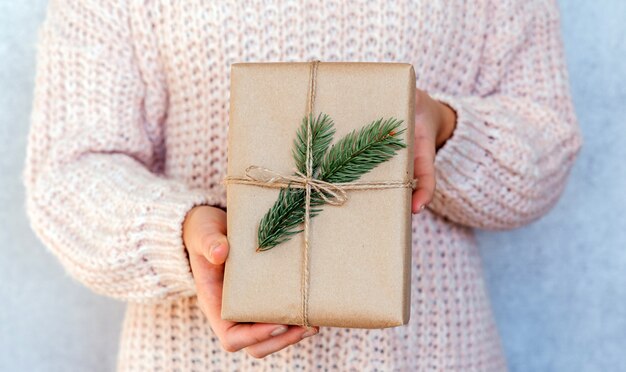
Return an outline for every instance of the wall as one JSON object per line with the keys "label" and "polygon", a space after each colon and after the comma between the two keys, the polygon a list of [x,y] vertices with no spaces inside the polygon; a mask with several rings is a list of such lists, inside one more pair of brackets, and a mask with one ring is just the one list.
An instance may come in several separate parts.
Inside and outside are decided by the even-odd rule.
{"label": "wall", "polygon": [[563,32],[574,99],[585,142],[566,191],[557,207],[540,221],[516,231],[503,233],[481,233],[479,237],[496,315],[513,371],[626,371],[626,362],[623,356],[626,349],[626,144],[626,63],[626,2],[619,0],[605,1],[561,0]]}
{"label": "wall", "polygon": [[[626,371],[622,356],[626,341],[626,149],[623,143],[626,138],[626,66],[621,59],[626,57],[626,1],[604,0],[601,8],[598,3],[580,0],[563,0],[562,5],[564,34],[575,102],[585,138],[585,145],[562,200],[552,212],[540,221],[517,231],[479,234],[493,304],[512,371]],[[22,169],[31,103],[37,26],[43,18],[46,2],[42,0],[14,1],[0,0],[0,85],[4,88],[0,98],[0,268],[0,297],[4,303],[0,312],[0,371],[104,371],[113,369],[123,309],[122,304],[93,294],[70,279],[30,231],[23,210],[23,192],[19,177]]]}
{"label": "wall", "polygon": [[0,205],[0,309],[0,371],[108,371],[113,369],[123,309],[122,304],[93,294],[66,275],[52,255],[48,253],[31,231],[24,212],[24,191],[19,177],[23,166],[31,105],[35,63],[36,30],[45,15],[46,0],[0,1],[0,108]]}

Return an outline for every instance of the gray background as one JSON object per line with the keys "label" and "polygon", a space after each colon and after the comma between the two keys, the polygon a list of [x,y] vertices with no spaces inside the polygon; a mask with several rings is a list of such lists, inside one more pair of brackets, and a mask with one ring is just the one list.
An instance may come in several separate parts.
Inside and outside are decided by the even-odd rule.
{"label": "gray background", "polygon": [[[561,4],[564,35],[574,98],[584,135],[585,143],[566,191],[558,206],[542,220],[516,231],[499,233],[486,232],[478,234],[493,304],[512,371],[626,371],[626,268],[626,122],[626,2],[619,0],[590,1],[562,0]],[[0,300],[0,371],[106,371],[114,368],[123,304],[93,294],[71,280],[30,231],[23,208],[23,191],[19,178],[23,165],[31,104],[37,27],[45,15],[45,0],[16,1],[0,0],[0,130]]]}

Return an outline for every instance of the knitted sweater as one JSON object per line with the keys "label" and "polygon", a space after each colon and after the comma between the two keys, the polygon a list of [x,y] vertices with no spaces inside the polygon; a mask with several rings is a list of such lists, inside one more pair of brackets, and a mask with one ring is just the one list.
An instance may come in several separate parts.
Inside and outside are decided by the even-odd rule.
{"label": "knitted sweater", "polygon": [[[28,214],[35,232],[71,275],[95,292],[127,302],[117,366],[120,371],[287,370],[292,369],[498,371],[506,368],[486,289],[472,228],[509,229],[531,222],[549,210],[558,199],[581,141],[571,102],[559,28],[559,16],[555,1],[523,0],[483,0],[345,1],[286,0],[280,1],[52,0],[39,34],[35,95],[24,177]],[[426,211],[413,217],[411,320],[407,326],[377,330],[324,328],[317,335],[260,360],[243,352],[224,352],[197,303],[196,291],[180,233],[185,215],[195,204],[225,206],[226,137],[228,128],[229,68],[234,61],[304,61],[316,58],[325,61],[400,61],[414,64],[418,87],[451,106],[459,116],[454,134],[435,156],[437,191]]]}

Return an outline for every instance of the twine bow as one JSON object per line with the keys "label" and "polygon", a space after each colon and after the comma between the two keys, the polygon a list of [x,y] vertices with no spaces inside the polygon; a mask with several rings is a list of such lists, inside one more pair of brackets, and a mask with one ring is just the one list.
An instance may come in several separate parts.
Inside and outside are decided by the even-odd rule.
{"label": "twine bow", "polygon": [[359,181],[344,183],[331,183],[316,178],[310,177],[294,168],[294,175],[285,175],[270,169],[259,166],[253,165],[246,168],[245,173],[245,177],[225,177],[226,181],[235,183],[252,185],[270,188],[292,188],[305,189],[308,183],[314,191],[315,190],[324,201],[328,204],[339,206],[345,203],[348,199],[347,190],[359,190],[382,189],[404,187],[410,187],[414,189],[416,185],[416,180],[414,179],[407,181]]}
{"label": "twine bow", "polygon": [[[348,199],[347,190],[362,190],[400,188],[416,188],[417,180],[413,179],[405,181],[356,181],[344,183],[330,183],[313,177],[312,135],[311,120],[307,120],[306,174],[294,169],[294,175],[284,175],[270,169],[256,165],[252,165],[246,168],[244,177],[234,176],[226,176],[222,183],[227,184],[232,183],[252,185],[273,188],[298,188],[305,189],[305,208],[303,234],[304,232],[304,248],[302,253],[301,300],[301,325],[307,327],[311,326],[308,319],[309,263],[309,236],[311,213],[311,194],[314,189],[326,203],[337,206],[344,204]],[[310,119],[314,107],[317,71],[319,60],[310,61],[310,73],[306,117]]]}

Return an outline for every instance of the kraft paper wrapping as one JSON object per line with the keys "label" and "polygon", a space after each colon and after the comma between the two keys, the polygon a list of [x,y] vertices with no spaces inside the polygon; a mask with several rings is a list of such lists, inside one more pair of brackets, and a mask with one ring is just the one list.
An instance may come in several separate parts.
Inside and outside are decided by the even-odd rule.
{"label": "kraft paper wrapping", "polygon": [[[353,328],[383,328],[408,324],[410,309],[411,248],[411,187],[379,190],[348,190],[348,202],[340,206],[324,205],[321,213],[312,219],[309,232],[308,318],[310,325]],[[280,190],[244,184],[227,184],[227,225],[230,250],[225,266],[221,318],[232,321],[300,324],[302,318],[303,232],[267,251],[256,252],[258,223],[276,200]],[[291,151],[296,133],[306,113],[309,86],[310,62],[236,63],[231,66],[230,117],[228,140],[228,176],[242,176],[249,165],[266,167],[286,175],[292,175],[295,165]],[[354,129],[360,128],[376,119],[392,117],[403,120],[407,147],[360,178],[360,181],[405,180],[413,177],[415,73],[412,65],[403,63],[321,62],[317,69],[314,117],[320,112],[328,114],[334,121],[336,130],[333,143]]]}

